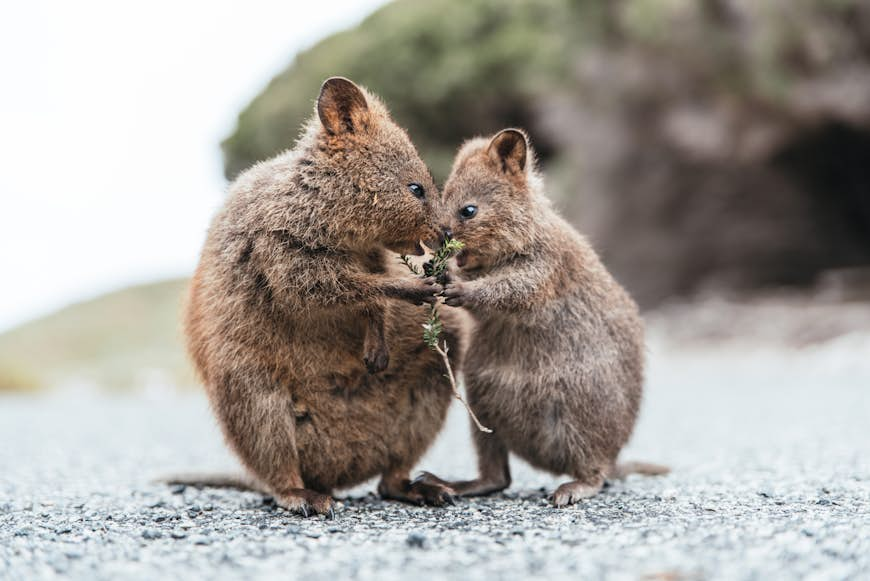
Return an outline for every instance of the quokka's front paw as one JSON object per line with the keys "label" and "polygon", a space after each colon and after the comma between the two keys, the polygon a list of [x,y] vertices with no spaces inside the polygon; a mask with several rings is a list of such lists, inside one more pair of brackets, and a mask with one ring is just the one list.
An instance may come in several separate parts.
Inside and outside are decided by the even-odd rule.
{"label": "quokka's front paw", "polygon": [[437,295],[443,291],[443,287],[438,283],[435,277],[427,277],[422,279],[417,279],[410,281],[400,289],[397,294],[399,298],[418,305],[427,304],[435,304],[438,300]]}
{"label": "quokka's front paw", "polygon": [[467,285],[457,281],[448,283],[444,288],[443,293],[447,306],[459,307],[466,306],[469,302],[469,290]]}
{"label": "quokka's front paw", "polygon": [[370,374],[374,374],[382,372],[387,369],[389,362],[389,353],[387,347],[384,345],[377,345],[367,349],[363,357],[363,360],[367,370]]}

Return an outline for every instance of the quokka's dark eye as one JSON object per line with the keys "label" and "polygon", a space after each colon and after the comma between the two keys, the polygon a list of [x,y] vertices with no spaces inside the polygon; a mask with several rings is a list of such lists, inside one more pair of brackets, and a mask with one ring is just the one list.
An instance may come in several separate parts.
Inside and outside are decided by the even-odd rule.
{"label": "quokka's dark eye", "polygon": [[422,199],[425,197],[425,190],[422,185],[416,183],[408,184],[408,188],[415,197]]}
{"label": "quokka's dark eye", "polygon": [[459,213],[461,218],[468,219],[472,218],[476,215],[478,210],[477,206],[473,205],[466,205],[460,209]]}

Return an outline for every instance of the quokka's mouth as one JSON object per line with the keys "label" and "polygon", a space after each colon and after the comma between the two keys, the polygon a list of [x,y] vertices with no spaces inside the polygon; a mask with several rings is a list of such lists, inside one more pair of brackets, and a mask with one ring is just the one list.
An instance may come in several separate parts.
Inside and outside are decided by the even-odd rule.
{"label": "quokka's mouth", "polygon": [[422,256],[425,254],[425,250],[422,245],[420,241],[419,240],[414,243],[414,254],[417,256]]}

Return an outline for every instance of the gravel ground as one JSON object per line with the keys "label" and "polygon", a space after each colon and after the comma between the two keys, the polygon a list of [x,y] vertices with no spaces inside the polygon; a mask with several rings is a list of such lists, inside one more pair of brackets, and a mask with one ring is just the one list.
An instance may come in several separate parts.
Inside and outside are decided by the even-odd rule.
{"label": "gravel ground", "polygon": [[[0,397],[0,579],[67,578],[83,579],[268,577],[393,579],[411,577],[481,579],[523,578],[682,579],[870,579],[870,338],[854,335],[801,350],[728,347],[696,350],[655,341],[643,416],[625,457],[670,463],[675,472],[660,478],[633,477],[576,506],[558,511],[548,506],[545,494],[561,481],[513,460],[514,486],[504,495],[464,501],[445,509],[417,508],[374,498],[373,483],[345,492],[335,521],[302,518],[279,509],[257,494],[220,490],[173,489],[150,482],[160,475],[187,470],[235,471],[236,463],[226,452],[202,396],[158,390],[114,397],[71,388],[43,396]],[[454,405],[446,430],[420,466],[446,476],[471,476],[474,464],[464,412]]]}

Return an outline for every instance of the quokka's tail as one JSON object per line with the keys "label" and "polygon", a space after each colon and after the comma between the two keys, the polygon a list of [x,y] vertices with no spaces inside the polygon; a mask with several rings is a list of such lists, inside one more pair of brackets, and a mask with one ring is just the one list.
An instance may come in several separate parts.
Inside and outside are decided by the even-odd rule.
{"label": "quokka's tail", "polygon": [[227,474],[186,473],[168,477],[160,478],[155,482],[171,485],[183,485],[195,488],[227,488],[245,491],[259,492],[265,495],[271,494],[265,486],[255,479],[249,476],[242,474],[235,475]]}
{"label": "quokka's tail", "polygon": [[608,479],[623,479],[632,474],[638,474],[646,476],[656,476],[668,474],[670,472],[670,468],[666,466],[652,463],[636,461],[630,461],[626,462],[618,462],[613,466],[607,475]]}

